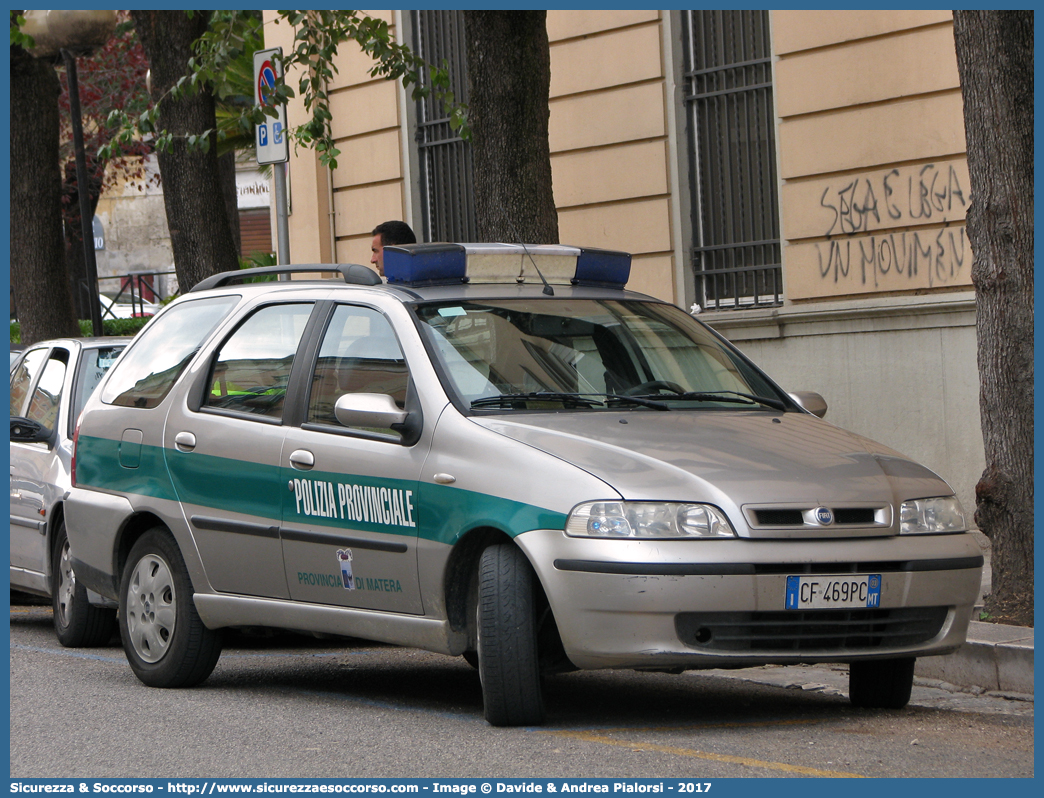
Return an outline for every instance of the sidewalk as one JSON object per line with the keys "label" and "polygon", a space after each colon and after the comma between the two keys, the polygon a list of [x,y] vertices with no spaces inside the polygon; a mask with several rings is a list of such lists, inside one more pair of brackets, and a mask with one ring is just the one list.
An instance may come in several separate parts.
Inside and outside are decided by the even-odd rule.
{"label": "sidewalk", "polygon": [[[916,665],[915,676],[940,680],[961,687],[1022,694],[1032,696],[1034,692],[1034,629],[972,620],[969,627],[967,643],[954,653],[944,656],[919,658]],[[983,581],[975,617],[984,595],[990,591],[989,541],[983,536],[980,541],[985,559]]]}

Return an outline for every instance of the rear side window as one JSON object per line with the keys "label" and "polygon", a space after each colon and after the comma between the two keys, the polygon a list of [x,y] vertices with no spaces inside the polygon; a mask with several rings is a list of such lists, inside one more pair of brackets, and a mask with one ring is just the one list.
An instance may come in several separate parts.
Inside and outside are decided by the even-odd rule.
{"label": "rear side window", "polygon": [[170,308],[155,319],[140,333],[122,360],[114,368],[101,396],[102,401],[108,404],[142,408],[155,408],[165,397],[179,376],[214,328],[231,312],[241,298],[237,295],[231,295],[188,301]]}
{"label": "rear side window", "polygon": [[71,409],[70,422],[74,425],[87,400],[100,382],[103,376],[115,362],[124,345],[82,350],[74,392],[74,403]]}
{"label": "rear side window", "polygon": [[215,359],[205,406],[277,419],[281,419],[292,364],[304,329],[312,310],[312,303],[268,306],[254,313],[225,341]]}

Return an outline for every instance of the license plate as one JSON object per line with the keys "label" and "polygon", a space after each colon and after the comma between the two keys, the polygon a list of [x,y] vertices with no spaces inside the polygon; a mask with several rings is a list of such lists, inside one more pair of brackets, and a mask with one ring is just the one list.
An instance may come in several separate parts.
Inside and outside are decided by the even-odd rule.
{"label": "license plate", "polygon": [[881,574],[849,574],[843,575],[788,576],[786,583],[785,609],[790,610],[821,609],[875,608],[880,606]]}

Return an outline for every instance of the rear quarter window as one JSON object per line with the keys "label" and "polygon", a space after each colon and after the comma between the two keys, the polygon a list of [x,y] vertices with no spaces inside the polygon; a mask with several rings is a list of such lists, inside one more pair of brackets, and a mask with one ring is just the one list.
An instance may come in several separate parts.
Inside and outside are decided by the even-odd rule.
{"label": "rear quarter window", "polygon": [[188,301],[173,306],[157,317],[136,338],[123,359],[118,362],[103,389],[101,400],[108,404],[141,408],[152,408],[161,403],[186,366],[213,330],[232,310],[241,299],[237,294]]}
{"label": "rear quarter window", "polygon": [[75,386],[74,401],[70,414],[71,434],[77,419],[91,394],[96,388],[104,375],[113,365],[124,346],[114,346],[82,350]]}

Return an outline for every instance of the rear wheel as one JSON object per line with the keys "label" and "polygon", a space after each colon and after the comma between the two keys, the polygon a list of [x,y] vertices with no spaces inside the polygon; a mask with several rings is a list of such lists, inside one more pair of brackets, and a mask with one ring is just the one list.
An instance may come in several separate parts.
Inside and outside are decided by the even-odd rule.
{"label": "rear wheel", "polygon": [[543,722],[544,715],[537,641],[536,596],[536,578],[532,568],[522,551],[512,543],[489,546],[482,554],[479,565],[478,604],[478,660],[486,721],[495,726],[537,725]]}
{"label": "rear wheel", "polygon": [[205,680],[213,670],[221,653],[221,634],[204,626],[194,606],[192,585],[176,542],[165,528],[157,527],[146,532],[132,547],[121,581],[120,602],[120,625],[125,653],[136,676],[148,686],[172,688],[194,686]]}
{"label": "rear wheel", "polygon": [[903,659],[858,661],[850,664],[849,694],[851,703],[856,707],[899,709],[905,707],[910,699],[914,674],[915,658],[901,658]]}
{"label": "rear wheel", "polygon": [[77,581],[72,568],[70,550],[65,526],[63,521],[58,527],[52,559],[51,588],[54,627],[58,641],[65,647],[93,647],[105,645],[110,639],[117,626],[116,609],[94,606],[89,603],[86,588]]}

